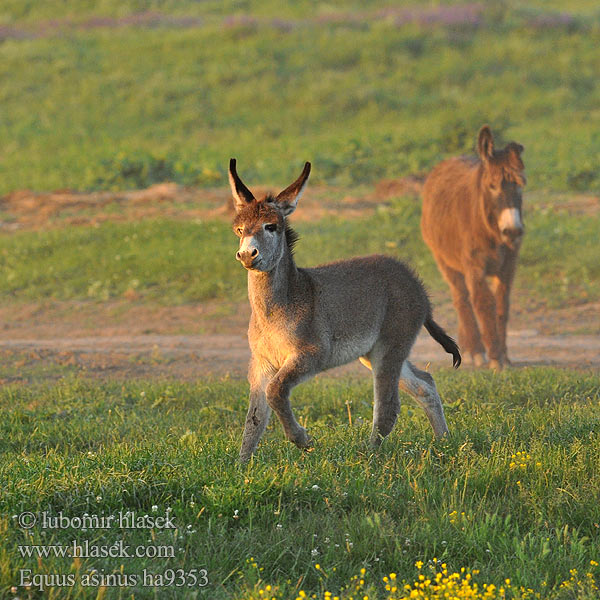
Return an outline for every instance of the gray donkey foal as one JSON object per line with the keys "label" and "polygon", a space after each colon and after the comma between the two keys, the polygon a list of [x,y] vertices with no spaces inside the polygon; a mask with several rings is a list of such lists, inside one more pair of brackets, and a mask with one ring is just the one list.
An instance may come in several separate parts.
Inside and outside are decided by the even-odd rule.
{"label": "gray donkey foal", "polygon": [[433,319],[427,294],[419,280],[406,265],[389,257],[378,255],[350,259],[310,269],[298,268],[292,255],[297,236],[287,223],[287,217],[295,210],[311,170],[308,162],[299,178],[276,197],[268,195],[258,201],[237,175],[235,158],[230,160],[229,177],[237,215],[232,228],[241,240],[236,257],[248,271],[248,292],[252,311],[248,335],[252,355],[249,367],[250,399],[240,456],[241,461],[247,461],[254,452],[265,429],[272,409],[278,416],[288,439],[301,448],[310,448],[311,438],[295,419],[290,402],[290,392],[294,386],[322,371],[358,359],[373,372],[374,390],[374,413],[371,444],[377,447],[393,428],[400,407],[398,386],[411,395],[425,411],[436,436],[441,437],[448,432],[441,401],[431,375],[414,367],[407,359],[419,331],[423,325],[453,358],[453,365],[458,368],[461,358],[457,345]]}

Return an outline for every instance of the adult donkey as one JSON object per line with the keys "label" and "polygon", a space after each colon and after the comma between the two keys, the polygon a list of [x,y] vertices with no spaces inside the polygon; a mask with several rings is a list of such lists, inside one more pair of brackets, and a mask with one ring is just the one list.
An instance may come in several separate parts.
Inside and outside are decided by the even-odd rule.
{"label": "adult donkey", "polygon": [[[509,309],[509,296],[523,234],[522,213],[522,188],[525,184],[524,167],[521,157],[523,146],[512,141],[502,150],[495,150],[491,129],[486,124],[479,132],[477,145],[479,158],[453,158],[436,165],[424,184],[421,227],[424,240],[432,251],[441,273],[450,286],[459,322],[459,342],[466,358],[479,367],[485,363],[484,351],[487,350],[490,368],[500,369],[505,364],[510,364],[507,354],[506,331]],[[487,278],[491,280],[491,290],[488,285]]]}
{"label": "adult donkey", "polygon": [[407,266],[391,258],[379,255],[352,259],[310,269],[297,268],[292,251],[297,238],[286,219],[295,209],[309,177],[310,163],[306,163],[300,178],[276,196],[268,195],[258,201],[237,175],[235,158],[230,160],[229,177],[237,215],[232,226],[240,241],[236,257],[248,271],[248,291],[252,312],[248,336],[252,355],[249,367],[250,399],[240,456],[244,462],[253,454],[265,429],[272,408],[280,419],[287,438],[301,448],[308,448],[312,442],[306,431],[295,419],[290,403],[290,392],[294,386],[321,371],[359,359],[374,372],[374,415],[371,442],[376,447],[394,426],[399,409],[398,386],[413,396],[426,413],[436,436],[443,436],[448,431],[441,402],[432,376],[416,368],[407,360],[417,334],[423,325],[434,339],[453,355],[453,365],[458,368],[461,359],[457,345],[432,318],[428,297],[421,283]]}

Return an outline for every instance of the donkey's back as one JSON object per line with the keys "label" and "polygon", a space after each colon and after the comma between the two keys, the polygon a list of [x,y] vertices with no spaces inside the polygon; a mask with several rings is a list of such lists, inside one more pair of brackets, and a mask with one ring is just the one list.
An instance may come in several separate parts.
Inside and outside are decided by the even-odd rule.
{"label": "donkey's back", "polygon": [[428,297],[423,285],[409,266],[393,258],[383,255],[369,255],[327,264],[312,268],[300,269],[310,277],[324,305],[333,308],[342,317],[355,319],[361,312],[372,317],[378,314],[382,315],[394,308],[401,309],[405,314],[413,316],[420,328],[430,309]]}
{"label": "donkey's back", "polygon": [[422,234],[427,244],[441,249],[445,256],[452,256],[462,249],[461,239],[465,237],[476,235],[480,223],[474,222],[478,217],[479,194],[477,162],[469,157],[449,158],[438,164],[427,177],[423,189],[423,198],[421,224]]}
{"label": "donkey's back", "polygon": [[315,334],[331,347],[331,364],[327,364],[327,368],[346,363],[367,355],[381,342],[403,344],[408,340],[412,343],[431,311],[429,301],[423,285],[407,265],[390,257],[381,254],[345,260],[309,269],[298,269],[310,279],[313,296]]}

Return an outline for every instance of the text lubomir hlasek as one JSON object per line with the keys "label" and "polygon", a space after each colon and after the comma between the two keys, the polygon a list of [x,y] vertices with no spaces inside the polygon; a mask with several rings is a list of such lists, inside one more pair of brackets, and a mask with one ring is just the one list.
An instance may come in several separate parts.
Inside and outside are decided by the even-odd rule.
{"label": "text lubomir hlasek", "polygon": [[157,516],[137,513],[133,511],[120,511],[115,514],[104,515],[86,514],[79,516],[67,516],[61,512],[54,514],[43,511],[40,516],[39,524],[42,529],[110,529],[114,528],[125,529],[177,529],[172,513],[168,511],[166,515]]}

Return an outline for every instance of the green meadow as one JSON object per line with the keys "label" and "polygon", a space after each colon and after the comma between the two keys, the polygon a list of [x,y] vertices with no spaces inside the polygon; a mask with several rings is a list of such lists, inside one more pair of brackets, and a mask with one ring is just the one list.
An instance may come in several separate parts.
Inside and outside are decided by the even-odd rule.
{"label": "green meadow", "polygon": [[[126,4],[106,0],[95,9],[91,2],[10,2],[0,11],[0,23],[25,31],[25,39],[5,38],[0,47],[0,193],[22,188],[120,189],[138,187],[166,177],[190,185],[224,185],[228,158],[235,154],[248,180],[264,182],[287,181],[309,158],[314,163],[314,181],[344,186],[428,171],[440,158],[471,150],[477,129],[486,121],[502,139],[523,143],[530,189],[585,191],[599,189],[598,163],[600,102],[598,38],[600,15],[594,3],[490,2],[477,12],[476,23],[397,24],[394,16],[380,16],[387,3],[373,1],[360,4],[362,18],[351,18],[360,3],[342,2],[326,6],[313,2],[133,2]],[[192,27],[166,21],[153,26],[76,26],[94,16],[118,19],[143,10],[200,19]],[[434,10],[438,4],[423,2],[412,4],[413,10]],[[572,19],[564,23],[556,16],[573,4]],[[61,19],[75,24],[61,29]]]}
{"label": "green meadow", "polygon": [[[23,232],[0,237],[0,267],[5,275],[0,281],[0,297],[10,302],[34,301],[40,298],[56,300],[89,300],[98,301],[114,299],[133,289],[143,301],[176,304],[216,299],[243,300],[246,294],[246,275],[233,256],[238,242],[227,221],[206,221],[188,222],[161,219],[127,223],[106,223],[96,227],[59,228],[41,232]],[[600,299],[600,267],[597,244],[598,218],[588,216],[561,214],[535,203],[527,209],[525,217],[527,232],[523,246],[516,284],[519,293],[537,306],[557,307]],[[311,266],[357,254],[385,253],[406,261],[413,266],[432,292],[446,294],[446,287],[419,232],[420,206],[415,199],[397,198],[372,216],[359,219],[323,219],[313,223],[299,223],[297,229],[300,234],[296,255],[299,266]]]}
{"label": "green meadow", "polygon": [[[1,426],[0,505],[3,546],[0,564],[3,591],[19,580],[19,569],[30,569],[32,574],[72,574],[75,585],[19,597],[78,598],[294,598],[303,596],[327,598],[325,591],[341,597],[381,599],[401,596],[386,590],[383,578],[395,573],[397,583],[418,581],[417,560],[427,575],[445,565],[449,575],[467,566],[477,583],[504,587],[508,598],[596,598],[600,552],[598,539],[600,468],[599,376],[536,367],[502,373],[438,371],[436,375],[452,434],[447,441],[434,443],[424,413],[405,397],[397,427],[378,452],[370,452],[371,387],[368,379],[345,380],[321,378],[298,388],[294,400],[299,420],[308,427],[317,442],[312,453],[301,452],[284,439],[279,423],[273,422],[249,466],[236,463],[247,393],[246,382],[231,381],[94,383],[69,377],[52,386],[6,387],[0,390]],[[74,529],[42,528],[41,521],[29,529],[18,529],[16,519],[23,512],[69,517],[118,515],[119,511],[154,516],[170,514],[177,529]],[[166,586],[155,591],[142,586],[99,591],[78,583],[94,568],[97,574],[163,572],[169,569],[206,569],[209,584],[200,588]],[[174,558],[22,558],[19,546],[66,546],[74,540],[109,546],[121,538],[130,549],[152,546],[174,548]],[[479,592],[470,598],[501,598]]]}
{"label": "green meadow", "polygon": [[[196,382],[88,379],[63,366],[31,366],[33,384],[0,384],[0,597],[25,599],[202,598],[209,600],[366,600],[469,598],[476,600],[596,600],[600,583],[600,442],[600,378],[597,373],[534,367],[495,372],[442,369],[434,372],[451,431],[449,439],[435,443],[423,413],[405,396],[397,426],[377,453],[368,448],[372,403],[370,378],[318,378],[294,390],[295,413],[317,441],[313,452],[301,452],[286,441],[275,419],[248,466],[236,462],[249,391],[245,380],[203,378]],[[0,10],[0,226],[9,221],[1,196],[18,189],[95,191],[140,188],[165,180],[206,189],[227,186],[226,168],[233,155],[247,184],[283,186],[297,176],[305,159],[313,163],[311,182],[329,185],[338,198],[371,190],[380,179],[421,176],[444,157],[472,152],[478,128],[487,121],[501,142],[515,140],[526,146],[525,237],[514,289],[526,306],[556,308],[600,300],[597,213],[559,208],[570,200],[600,193],[600,12],[594,0],[471,3],[415,1],[403,8],[378,0],[333,2],[256,0],[4,1]],[[72,227],[57,222],[40,231],[0,230],[0,301],[3,305],[70,301],[96,303],[134,297],[133,302],[167,305],[245,299],[247,278],[234,257],[237,241],[226,221],[215,219],[181,220],[163,218]],[[298,223],[297,264],[309,266],[358,254],[382,252],[410,262],[437,300],[448,292],[419,233],[420,201],[399,195],[362,219],[330,218]],[[112,517],[121,513],[151,519],[168,518],[172,526],[117,527],[43,526],[42,518]],[[107,549],[119,543],[144,556],[59,556],[73,541]],[[35,369],[57,369],[52,383],[35,383]],[[19,361],[0,362],[0,379],[14,375]],[[408,16],[406,11],[436,16],[430,24]],[[447,7],[454,7],[464,18],[449,23]]]}

